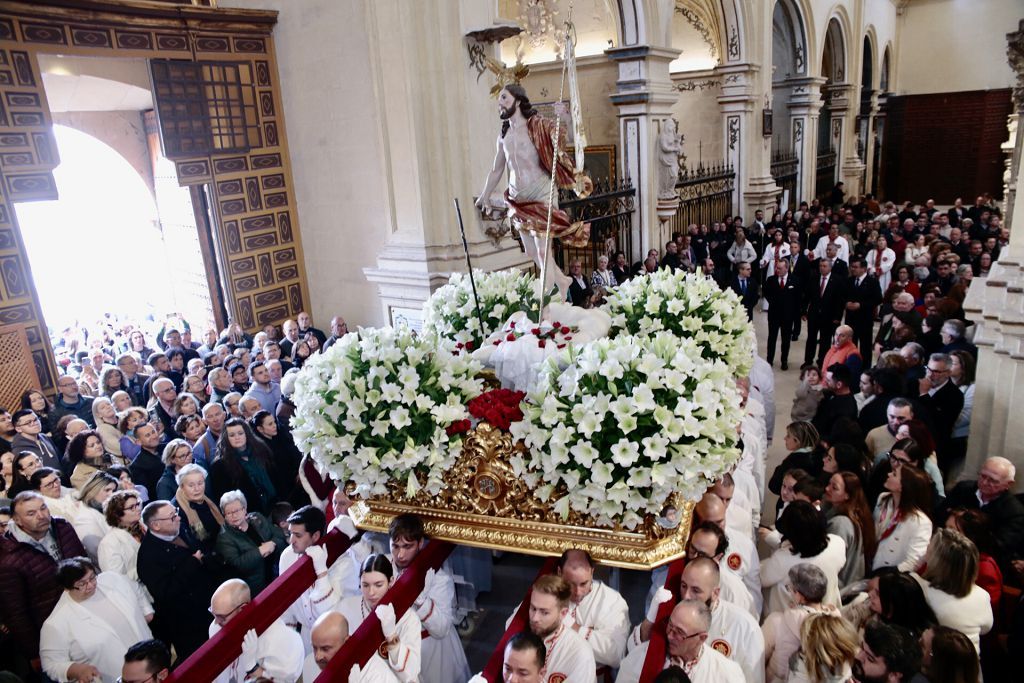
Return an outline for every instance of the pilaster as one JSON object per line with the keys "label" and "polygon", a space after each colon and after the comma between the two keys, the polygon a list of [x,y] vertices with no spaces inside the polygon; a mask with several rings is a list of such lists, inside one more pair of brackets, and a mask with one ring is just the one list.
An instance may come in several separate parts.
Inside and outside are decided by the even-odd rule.
{"label": "pilaster", "polygon": [[798,159],[797,202],[814,197],[817,154],[817,145],[819,116],[822,104],[821,97],[821,87],[827,82],[825,78],[808,76],[788,79],[787,83],[791,83],[791,94],[789,102],[792,136],[792,148]]}

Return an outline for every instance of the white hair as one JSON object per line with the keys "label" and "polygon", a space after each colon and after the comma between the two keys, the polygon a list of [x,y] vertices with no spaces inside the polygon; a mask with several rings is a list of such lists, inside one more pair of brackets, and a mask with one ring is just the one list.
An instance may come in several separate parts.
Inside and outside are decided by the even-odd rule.
{"label": "white hair", "polygon": [[195,474],[200,474],[205,480],[207,476],[207,470],[199,465],[194,463],[191,463],[181,468],[177,473],[175,477],[176,483],[181,486],[186,477]]}
{"label": "white hair", "polygon": [[247,501],[243,493],[239,490],[232,490],[224,493],[221,497],[219,502],[219,506],[222,511],[226,508],[226,505],[235,502],[240,503],[245,510],[247,510]]}

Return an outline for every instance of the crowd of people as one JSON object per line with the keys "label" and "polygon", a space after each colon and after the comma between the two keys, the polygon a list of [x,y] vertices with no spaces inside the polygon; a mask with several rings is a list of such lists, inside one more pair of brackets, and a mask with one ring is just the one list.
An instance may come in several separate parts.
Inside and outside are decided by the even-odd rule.
{"label": "crowd of people", "polygon": [[[740,463],[713,485],[695,507],[685,561],[653,571],[642,620],[632,624],[628,600],[605,581],[588,553],[567,548],[554,574],[540,577],[507,623],[522,628],[503,648],[504,681],[568,683],[846,681],[959,683],[1010,680],[1006,653],[1024,641],[1024,614],[1014,608],[1024,574],[1024,505],[1012,494],[1016,468],[995,453],[975,472],[962,472],[970,424],[977,354],[961,303],[973,276],[983,277],[1007,238],[996,211],[979,197],[974,207],[880,206],[869,197],[827,209],[815,203],[744,226],[740,217],[690,229],[631,267],[622,254],[602,258],[588,280],[577,262],[571,268],[573,302],[593,306],[608,289],[660,267],[696,270],[737,292],[750,317],[763,307],[768,318],[767,360],[757,359],[750,377],[736,379],[744,400]],[[289,432],[295,376],[305,360],[348,332],[344,319],[334,318],[326,335],[305,314],[250,336],[234,325],[195,342],[181,317],[164,322],[151,339],[141,326],[112,322],[68,330],[59,341],[61,368],[55,400],[29,390],[13,412],[0,411],[0,505],[7,532],[0,536],[0,665],[27,681],[158,681],[250,606],[254,597],[302,557],[310,557],[316,579],[270,628],[246,633],[241,653],[216,680],[313,681],[371,613],[378,618],[386,641],[348,680],[476,683],[457,632],[456,578],[449,563],[426,572],[423,590],[402,615],[383,598],[425,545],[424,523],[414,515],[398,516],[385,536],[358,532],[347,513],[353,501],[300,453]],[[806,333],[801,378],[783,439],[787,455],[769,470],[767,456],[775,425],[773,361],[788,371],[789,346]],[[354,540],[333,563],[321,541],[335,527]],[[764,508],[768,494],[779,496],[773,512]]]}

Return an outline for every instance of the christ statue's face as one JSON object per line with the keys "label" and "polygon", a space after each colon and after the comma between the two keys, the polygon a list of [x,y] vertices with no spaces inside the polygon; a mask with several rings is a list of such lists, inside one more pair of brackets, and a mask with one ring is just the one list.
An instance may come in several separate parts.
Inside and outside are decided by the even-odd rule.
{"label": "christ statue's face", "polygon": [[517,109],[518,103],[514,96],[507,90],[503,89],[498,97],[499,115],[502,120],[506,120],[513,116]]}

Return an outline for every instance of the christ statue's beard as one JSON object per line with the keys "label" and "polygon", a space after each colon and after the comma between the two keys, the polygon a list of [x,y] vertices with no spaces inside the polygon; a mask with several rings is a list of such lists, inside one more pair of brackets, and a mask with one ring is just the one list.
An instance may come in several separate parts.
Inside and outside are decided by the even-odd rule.
{"label": "christ statue's beard", "polygon": [[499,107],[499,115],[502,120],[507,120],[513,116],[517,108],[517,104],[514,104],[510,107]]}

